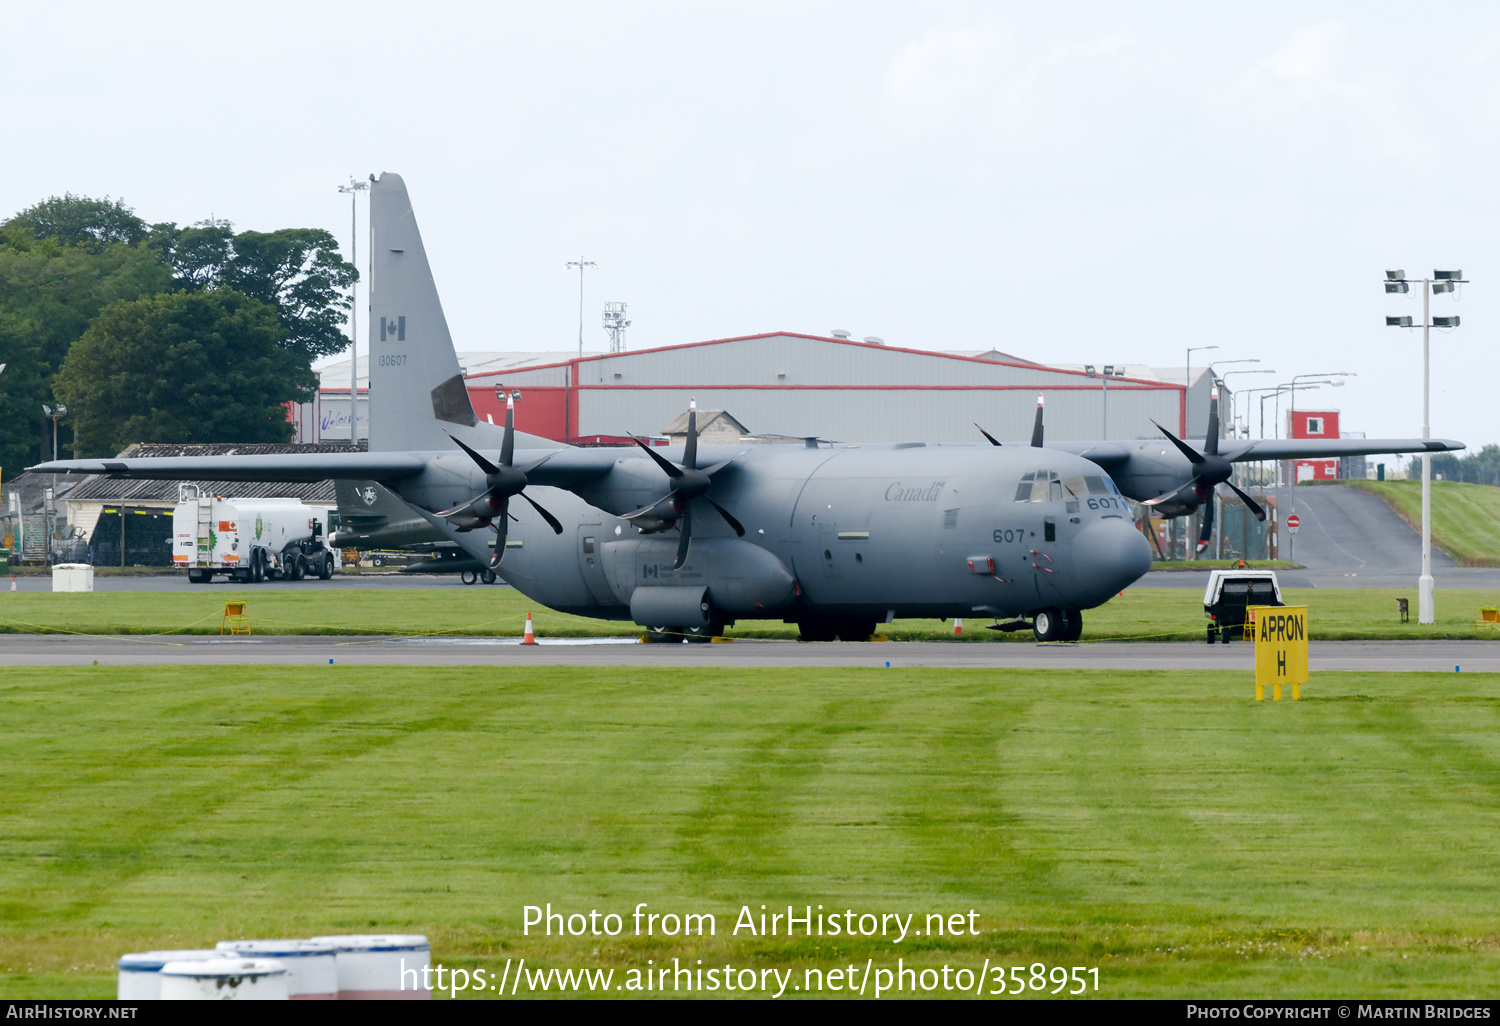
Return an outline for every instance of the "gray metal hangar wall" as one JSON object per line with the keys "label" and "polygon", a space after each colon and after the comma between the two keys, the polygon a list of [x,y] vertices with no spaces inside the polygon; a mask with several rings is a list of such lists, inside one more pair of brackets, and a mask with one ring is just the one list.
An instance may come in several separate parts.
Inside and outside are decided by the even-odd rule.
{"label": "gray metal hangar wall", "polygon": [[1003,441],[1029,439],[1038,394],[1045,396],[1047,436],[1055,440],[1154,437],[1153,420],[1180,430],[1184,414],[1184,387],[1171,382],[1126,378],[1103,379],[1034,363],[1001,361],[890,347],[878,344],[782,332],[584,358],[467,378],[476,413],[502,423],[505,405],[496,393],[521,391],[516,426],[528,432],[567,441],[624,440],[629,434],[658,435],[695,399],[700,409],[725,409],[753,433],[819,437],[843,441],[973,443],[981,440],[975,422]]}

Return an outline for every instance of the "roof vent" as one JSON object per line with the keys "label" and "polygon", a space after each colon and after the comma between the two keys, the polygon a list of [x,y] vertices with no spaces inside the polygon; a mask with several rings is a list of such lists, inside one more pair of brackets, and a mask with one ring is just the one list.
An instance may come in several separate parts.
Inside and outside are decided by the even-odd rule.
{"label": "roof vent", "polygon": [[849,330],[835,328],[830,331],[830,336],[836,339],[848,340],[852,338],[852,334]]}
{"label": "roof vent", "polygon": [[883,346],[885,344],[882,338],[875,336],[868,336],[863,338],[864,343]]}

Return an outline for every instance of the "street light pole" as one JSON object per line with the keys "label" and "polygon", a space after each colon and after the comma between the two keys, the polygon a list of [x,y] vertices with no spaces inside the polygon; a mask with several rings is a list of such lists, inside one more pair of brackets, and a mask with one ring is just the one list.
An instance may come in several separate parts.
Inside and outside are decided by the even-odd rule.
{"label": "street light pole", "polygon": [[[349,442],[351,449],[357,447],[357,301],[357,285],[351,284],[350,333],[351,342],[350,349],[351,367],[350,386],[350,437]],[[357,181],[351,176],[349,186],[339,186],[340,193],[349,193],[351,200],[351,248],[350,263],[357,268],[357,231],[356,200],[359,192],[368,190],[370,183]]]}
{"label": "street light pole", "polygon": [[[1456,284],[1467,283],[1459,270],[1447,271],[1435,270],[1431,278],[1420,279],[1423,296],[1423,440],[1430,439],[1430,328],[1435,327],[1456,328],[1461,323],[1458,316],[1434,318],[1430,316],[1430,293],[1453,293]],[[1430,452],[1424,451],[1422,455],[1422,566],[1419,581],[1419,624],[1435,624],[1434,581],[1431,570],[1430,502],[1431,487]],[[1386,270],[1385,289],[1386,293],[1407,293],[1410,284],[1402,270]],[[1386,326],[1412,327],[1410,316],[1386,316]]]}
{"label": "street light pole", "polygon": [[584,269],[589,268],[597,268],[597,263],[590,261],[586,261],[581,256],[579,261],[569,261],[565,266],[570,269],[577,266],[580,276],[579,309],[579,358],[583,356],[583,315],[584,293]]}
{"label": "street light pole", "polygon": [[1189,431],[1187,420],[1187,405],[1192,383],[1190,374],[1191,362],[1191,353],[1195,351],[1202,351],[1218,349],[1219,345],[1207,345],[1209,346],[1191,347],[1186,348],[1185,375],[1184,383],[1185,387],[1184,396],[1184,421],[1181,426],[1184,436]]}

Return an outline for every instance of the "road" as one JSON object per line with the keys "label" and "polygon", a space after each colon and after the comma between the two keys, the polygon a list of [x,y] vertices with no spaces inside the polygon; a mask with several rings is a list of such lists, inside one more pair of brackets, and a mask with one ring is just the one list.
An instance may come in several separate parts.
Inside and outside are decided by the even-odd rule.
{"label": "road", "polygon": [[[741,640],[726,644],[647,645],[615,639],[560,640],[522,647],[514,639],[358,638],[271,636],[256,638],[143,638],[139,637],[0,635],[0,664],[8,666],[135,665],[393,665],[416,666],[481,665],[491,669],[529,665],[664,667],[811,667],[1140,670],[1253,670],[1252,645],[1214,646],[1186,643],[1132,643],[1106,642],[1073,644],[925,642],[893,643],[801,643],[793,641]],[[1310,670],[1426,672],[1500,672],[1500,644],[1488,641],[1312,642]]]}

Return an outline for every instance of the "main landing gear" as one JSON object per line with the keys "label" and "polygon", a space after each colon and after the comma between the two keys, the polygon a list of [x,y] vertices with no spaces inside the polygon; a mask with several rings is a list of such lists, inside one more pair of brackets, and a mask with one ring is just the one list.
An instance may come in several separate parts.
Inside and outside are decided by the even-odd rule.
{"label": "main landing gear", "polygon": [[874,618],[846,617],[812,619],[797,621],[802,641],[829,641],[838,640],[848,642],[865,642],[875,633],[877,622]]}

